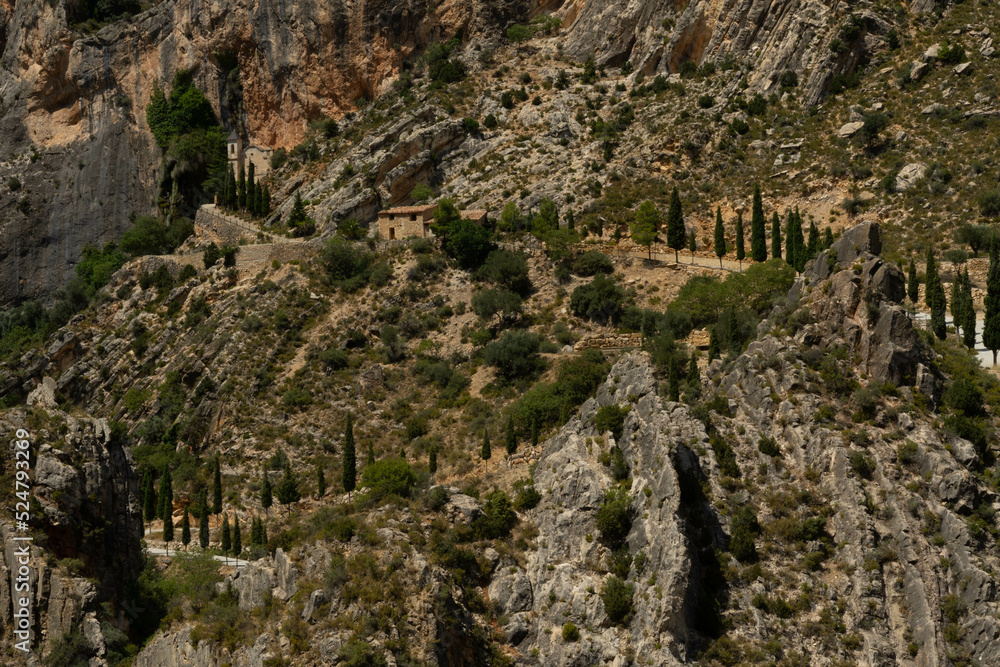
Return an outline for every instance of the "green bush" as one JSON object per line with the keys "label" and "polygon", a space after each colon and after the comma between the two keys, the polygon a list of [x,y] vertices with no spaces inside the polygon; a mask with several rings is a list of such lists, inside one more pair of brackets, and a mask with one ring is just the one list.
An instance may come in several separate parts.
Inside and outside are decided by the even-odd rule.
{"label": "green bush", "polygon": [[462,219],[449,224],[447,238],[442,243],[445,253],[457,261],[460,267],[466,270],[471,271],[481,267],[495,247],[491,239],[492,235],[489,229],[468,220]]}
{"label": "green bush", "polygon": [[965,377],[961,377],[953,381],[943,396],[945,404],[958,414],[973,418],[985,416],[984,395],[975,382]]}
{"label": "green bush", "polygon": [[562,638],[564,642],[571,643],[579,641],[580,637],[580,633],[576,625],[572,622],[568,622],[563,625],[562,632]]}
{"label": "green bush", "polygon": [[339,237],[335,237],[327,240],[318,258],[319,264],[332,284],[347,291],[354,291],[359,289],[367,283],[369,276],[369,271],[375,256],[359,247]]}
{"label": "green bush", "polygon": [[751,563],[757,561],[757,553],[755,545],[755,537],[760,534],[760,526],[756,516],[752,509],[744,505],[734,515],[731,524],[731,534],[729,549],[734,558],[743,563]]}
{"label": "green bush", "polygon": [[612,575],[607,578],[602,586],[600,595],[608,618],[613,624],[625,626],[632,612],[634,591],[634,587],[630,584],[626,584],[621,578]]}
{"label": "green bush", "polygon": [[476,271],[475,278],[488,282],[524,297],[531,293],[532,287],[529,275],[526,257],[523,253],[505,250],[495,250],[490,253],[481,267]]}
{"label": "green bush", "polygon": [[781,450],[774,439],[766,436],[762,436],[758,444],[758,448],[760,452],[767,456],[776,457],[781,457]]}
{"label": "green bush", "polygon": [[572,265],[572,273],[579,276],[590,277],[599,273],[608,274],[614,274],[614,267],[610,258],[606,255],[598,251],[590,250],[585,252],[575,259]]}
{"label": "green bush", "polygon": [[630,407],[621,407],[616,404],[601,407],[596,413],[594,419],[594,426],[598,433],[603,433],[610,430],[616,441],[621,438],[623,430],[625,418],[630,411]]}
{"label": "green bush", "polygon": [[498,374],[503,380],[510,382],[521,379],[528,379],[534,376],[541,368],[541,360],[538,355],[540,340],[537,334],[524,331],[508,331],[498,340],[486,346],[484,358],[487,364],[496,368]]}
{"label": "green bush", "polygon": [[849,463],[851,468],[858,476],[866,479],[870,478],[874,470],[874,463],[870,458],[861,451],[855,450],[850,453],[849,458]]}
{"label": "green bush", "polygon": [[473,524],[473,528],[477,536],[481,539],[494,539],[506,537],[515,523],[517,518],[509,498],[503,490],[496,490],[489,494],[483,508],[483,514],[478,517]]}
{"label": "green bush", "polygon": [[597,274],[591,283],[577,287],[571,295],[570,307],[574,315],[603,324],[611,322],[617,323],[626,305],[626,295],[624,290],[611,279],[603,274]]}
{"label": "green bush", "polygon": [[497,317],[496,325],[499,329],[504,329],[514,325],[521,316],[522,312],[522,300],[520,296],[512,292],[502,289],[495,289],[489,288],[480,290],[474,294],[471,302],[473,311],[486,323],[493,324],[493,320]]}
{"label": "green bush", "polygon": [[537,491],[533,485],[525,485],[518,493],[514,501],[514,507],[518,512],[532,509],[537,506],[541,499],[541,494]]}
{"label": "green bush", "polygon": [[624,545],[631,528],[634,514],[630,497],[627,490],[621,485],[616,485],[607,490],[601,506],[598,510],[595,517],[596,526],[606,544],[613,550],[617,549]]}
{"label": "green bush", "polygon": [[919,450],[917,444],[907,439],[903,444],[899,445],[897,449],[897,458],[900,464],[905,465],[910,465],[916,463],[918,459]]}
{"label": "green bush", "polygon": [[995,217],[1000,216],[1000,190],[995,189],[991,189],[979,195],[977,200],[981,215],[985,217]]}
{"label": "green bush", "polygon": [[390,496],[409,497],[416,482],[416,476],[413,470],[404,460],[396,458],[378,460],[365,468],[362,477],[362,486],[370,489],[371,496],[375,499],[381,499]]}

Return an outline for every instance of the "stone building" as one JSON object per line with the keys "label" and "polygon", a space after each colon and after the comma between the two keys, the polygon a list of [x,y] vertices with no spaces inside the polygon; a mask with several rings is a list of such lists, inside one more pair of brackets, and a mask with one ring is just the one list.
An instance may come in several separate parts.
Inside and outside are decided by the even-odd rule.
{"label": "stone building", "polygon": [[[433,237],[431,225],[437,207],[436,203],[423,205],[391,208],[380,212],[378,218],[378,229],[380,239],[391,240],[416,237],[421,238]],[[462,218],[467,219],[479,225],[485,225],[488,215],[486,210],[466,210],[460,212]]]}
{"label": "stone building", "polygon": [[380,212],[378,218],[379,238],[390,240],[413,237],[423,238],[433,236],[430,226],[437,206],[433,204],[392,208]]}
{"label": "stone building", "polygon": [[255,175],[260,178],[270,170],[270,160],[273,149],[252,145],[244,148],[242,140],[234,130],[227,139],[227,155],[229,162],[232,166],[235,174],[238,179],[241,168],[247,168],[250,164],[254,164]]}

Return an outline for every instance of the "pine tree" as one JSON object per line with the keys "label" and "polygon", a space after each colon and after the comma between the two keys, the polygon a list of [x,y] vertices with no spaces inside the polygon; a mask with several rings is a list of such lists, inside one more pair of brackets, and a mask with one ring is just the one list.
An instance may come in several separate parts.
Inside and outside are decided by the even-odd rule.
{"label": "pine tree", "polygon": [[827,226],[824,233],[823,249],[827,249],[831,247],[834,243],[834,239],[833,234],[831,228]]}
{"label": "pine tree", "polygon": [[221,468],[219,456],[217,455],[214,460],[213,483],[213,514],[220,514],[222,511],[222,493]]}
{"label": "pine tree", "polygon": [[200,503],[201,510],[199,521],[199,543],[202,549],[209,547],[209,514],[207,506],[207,492],[203,489],[201,494]]}
{"label": "pine tree", "polygon": [[[276,492],[277,498],[280,503],[287,506],[299,500],[300,496],[297,479],[291,470],[290,466],[286,465],[282,479],[279,483]],[[286,511],[291,509],[286,507]]]}
{"label": "pine tree", "polygon": [[991,243],[990,254],[990,261],[987,278],[987,293],[984,301],[985,311],[985,316],[983,336],[983,345],[993,353],[993,366],[997,365],[997,353],[1000,348],[1000,244],[995,240]]}
{"label": "pine tree", "polygon": [[939,277],[932,248],[929,247],[927,257],[926,286],[925,301],[931,313],[931,329],[938,338],[943,340],[946,335],[946,325],[945,321],[946,299],[944,290]]}
{"label": "pine tree", "polygon": [[915,263],[911,257],[908,273],[907,294],[914,306],[917,302],[919,294],[919,280]]}
{"label": "pine tree", "polygon": [[772,258],[781,258],[782,254],[781,245],[782,247],[781,239],[780,220],[777,211],[774,211],[772,221],[771,237],[772,253],[771,251]]}
{"label": "pine tree", "polygon": [[168,543],[174,539],[174,529],[172,516],[169,512],[164,516],[163,523],[163,540]]}
{"label": "pine tree", "polygon": [[261,490],[261,497],[260,497],[262,508],[266,511],[273,505],[273,491],[268,472],[265,467],[263,471],[263,478]]}
{"label": "pine tree", "polygon": [[238,558],[242,552],[242,543],[240,523],[238,517],[235,517],[233,540],[233,553]]}
{"label": "pine tree", "polygon": [[153,521],[157,516],[157,505],[158,505],[156,492],[154,488],[151,469],[147,469],[145,476],[144,509],[145,520],[149,522]]}
{"label": "pine tree", "polygon": [[429,462],[428,469],[431,475],[437,473],[437,451],[436,447],[431,447],[429,453]]}
{"label": "pine tree", "polygon": [[488,462],[492,455],[488,432],[488,431],[484,429],[484,436],[480,454],[484,462],[484,468],[488,470]]}
{"label": "pine tree", "polygon": [[348,412],[346,424],[343,451],[343,461],[342,482],[345,492],[349,493],[353,491],[356,485],[356,458],[355,445],[353,433],[352,415]]}
{"label": "pine tree", "polygon": [[723,265],[722,258],[727,253],[725,234],[721,212],[721,207],[717,207],[716,218],[714,233],[714,250],[720,262],[720,269]]}
{"label": "pine tree", "polygon": [[506,432],[505,441],[505,446],[509,457],[517,451],[517,440],[512,416],[509,416]]}
{"label": "pine tree", "polygon": [[648,258],[651,258],[651,246],[658,234],[660,222],[660,213],[652,202],[646,200],[639,207],[630,226],[631,239],[638,244],[646,246]]}
{"label": "pine tree", "polygon": [[672,191],[666,221],[667,231],[666,229],[668,246],[675,250],[675,264],[678,260],[677,253],[679,250],[684,248],[687,238],[681,204],[678,191],[675,186]]}
{"label": "pine tree", "polygon": [[751,259],[757,262],[765,262],[767,258],[765,230],[765,219],[762,206],[762,200],[759,185],[755,183],[753,194],[751,230]]}
{"label": "pine tree", "polygon": [[740,270],[742,270],[742,261],[745,257],[745,246],[744,229],[742,216],[742,212],[740,211],[737,216],[736,229],[736,256],[739,262]]}
{"label": "pine tree", "polygon": [[181,530],[181,540],[183,545],[185,546],[189,545],[191,538],[191,528],[188,507],[185,505],[182,517]]}
{"label": "pine tree", "polygon": [[326,487],[326,482],[324,472],[322,466],[317,466],[317,492],[319,497],[323,497],[325,495]]}
{"label": "pine tree", "polygon": [[965,322],[963,324],[963,343],[970,349],[975,349],[976,329],[976,316],[972,292],[972,287],[967,266],[963,278],[963,292],[962,296],[964,303]]}
{"label": "pine tree", "polygon": [[232,546],[229,519],[227,514],[223,520],[221,543],[221,548],[224,554],[228,554],[231,550]]}

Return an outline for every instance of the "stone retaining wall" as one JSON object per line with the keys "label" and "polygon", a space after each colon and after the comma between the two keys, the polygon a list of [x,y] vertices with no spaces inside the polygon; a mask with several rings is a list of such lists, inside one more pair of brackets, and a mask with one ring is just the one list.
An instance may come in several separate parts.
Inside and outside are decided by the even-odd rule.
{"label": "stone retaining wall", "polygon": [[643,338],[642,333],[610,333],[608,334],[600,334],[586,338],[577,342],[574,346],[574,351],[580,351],[588,349],[611,349],[632,348],[641,347]]}
{"label": "stone retaining wall", "polygon": [[238,244],[241,238],[252,242],[257,239],[259,234],[263,234],[267,240],[271,240],[272,236],[263,232],[255,226],[235,217],[221,213],[209,206],[200,206],[196,214],[195,224],[199,229],[206,230],[218,238],[220,242],[228,244]]}

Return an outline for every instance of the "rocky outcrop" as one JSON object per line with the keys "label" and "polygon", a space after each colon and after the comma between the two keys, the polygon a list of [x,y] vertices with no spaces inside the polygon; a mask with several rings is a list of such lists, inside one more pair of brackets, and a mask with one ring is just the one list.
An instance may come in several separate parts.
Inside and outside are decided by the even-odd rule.
{"label": "rocky outcrop", "polygon": [[[138,576],[141,564],[139,542],[143,530],[138,498],[138,481],[131,453],[116,438],[105,419],[75,419],[54,410],[49,414],[53,428],[31,428],[31,441],[37,452],[34,462],[33,493],[40,509],[31,526],[36,532],[31,548],[31,606],[35,642],[56,639],[70,632],[83,631],[98,656],[103,656],[104,641],[97,618],[101,603],[121,604],[122,585]],[[12,628],[14,578],[18,568],[12,527],[0,523],[0,535],[6,548],[0,567],[0,621]],[[0,417],[0,431],[10,433],[28,423],[25,412],[16,409]],[[5,642],[11,642],[10,635],[4,635]]]}

